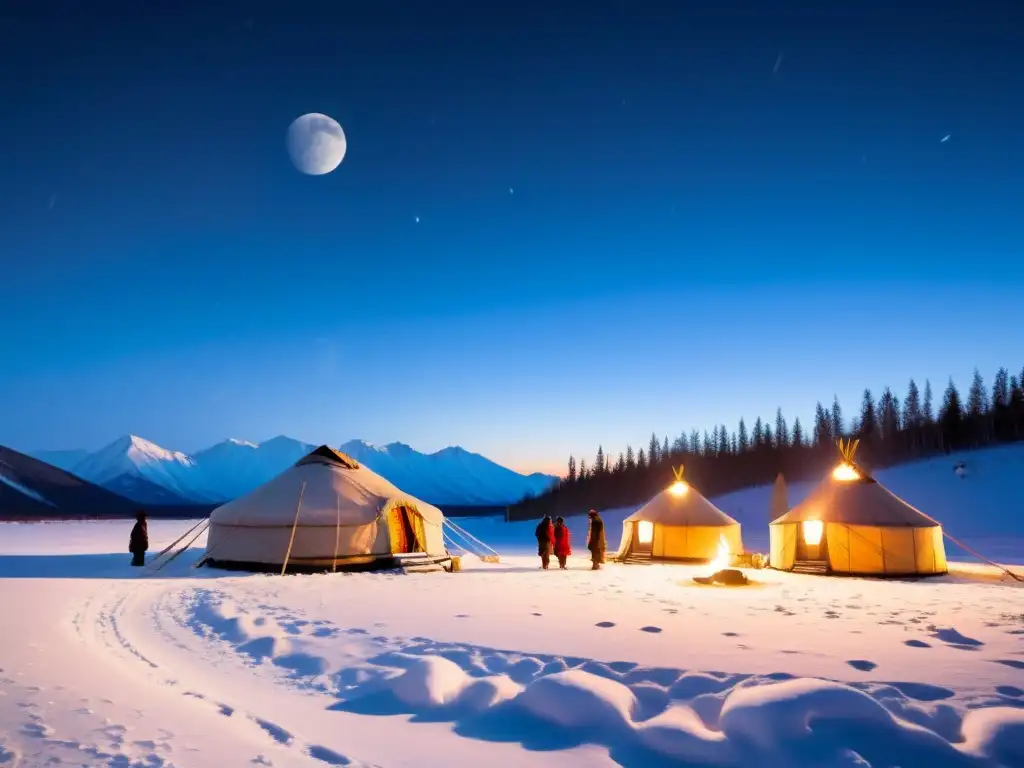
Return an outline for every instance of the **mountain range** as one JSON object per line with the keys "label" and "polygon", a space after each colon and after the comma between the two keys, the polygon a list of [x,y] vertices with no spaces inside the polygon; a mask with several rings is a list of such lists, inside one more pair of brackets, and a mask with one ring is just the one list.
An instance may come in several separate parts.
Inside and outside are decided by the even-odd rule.
{"label": "mountain range", "polygon": [[[82,450],[38,451],[32,457],[136,502],[149,505],[178,506],[193,504],[217,504],[240,496],[278,475],[317,446],[282,436],[260,443],[229,439],[192,455],[171,451],[141,437],[127,435],[92,453]],[[523,475],[460,447],[450,447],[429,455],[398,442],[379,447],[361,440],[350,440],[338,448],[410,494],[440,506],[501,506],[521,500],[524,496],[544,492],[557,478],[540,473]]]}

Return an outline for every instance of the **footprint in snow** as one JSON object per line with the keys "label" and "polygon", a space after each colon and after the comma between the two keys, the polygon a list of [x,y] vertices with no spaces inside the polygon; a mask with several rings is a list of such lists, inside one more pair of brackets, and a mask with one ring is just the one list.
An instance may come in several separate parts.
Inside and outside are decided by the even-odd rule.
{"label": "footprint in snow", "polygon": [[607,621],[603,621],[596,624],[595,626],[601,628],[611,628],[616,626],[615,622]]}
{"label": "footprint in snow", "polygon": [[535,617],[540,617],[544,614],[538,612],[534,612],[530,614]]}
{"label": "footprint in snow", "polygon": [[1001,695],[1015,698],[1024,697],[1024,690],[1021,689],[1015,686],[1007,685],[999,685],[995,690]]}
{"label": "footprint in snow", "polygon": [[867,672],[874,670],[877,666],[877,664],[868,660],[849,660],[845,662],[850,666],[860,671]]}
{"label": "footprint in snow", "polygon": [[654,626],[646,626],[641,628],[640,632],[641,631],[649,633],[660,633],[663,631],[662,628]]}
{"label": "footprint in snow", "polygon": [[730,631],[728,632],[723,632],[722,635],[726,637],[740,637],[739,633]]}
{"label": "footprint in snow", "polygon": [[997,663],[1016,669],[1020,670],[1024,670],[1024,661],[1015,660],[1009,659],[999,659],[997,660],[993,660]]}
{"label": "footprint in snow", "polygon": [[912,639],[904,642],[905,646],[916,648],[929,648],[932,646],[930,644],[921,640]]}

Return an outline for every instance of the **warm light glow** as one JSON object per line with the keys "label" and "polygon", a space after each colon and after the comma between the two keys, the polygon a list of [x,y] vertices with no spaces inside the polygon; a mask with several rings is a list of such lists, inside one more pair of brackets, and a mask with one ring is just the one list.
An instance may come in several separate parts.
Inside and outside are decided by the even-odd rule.
{"label": "warm light glow", "polygon": [[710,561],[709,565],[710,573],[714,573],[729,566],[731,562],[731,555],[728,543],[723,534],[720,537],[715,558]]}
{"label": "warm light glow", "polygon": [[682,481],[676,481],[670,486],[669,490],[671,494],[677,497],[684,496],[688,491],[688,485]]}
{"label": "warm light glow", "polygon": [[648,521],[638,521],[637,526],[637,532],[638,542],[641,544],[650,544],[653,540],[654,527],[652,522]]}
{"label": "warm light glow", "polygon": [[811,546],[817,546],[820,542],[822,538],[824,529],[824,523],[819,520],[807,520],[802,523],[802,532],[805,543]]}
{"label": "warm light glow", "polygon": [[853,481],[860,479],[859,473],[848,463],[843,463],[836,466],[831,474],[834,480],[846,482]]}

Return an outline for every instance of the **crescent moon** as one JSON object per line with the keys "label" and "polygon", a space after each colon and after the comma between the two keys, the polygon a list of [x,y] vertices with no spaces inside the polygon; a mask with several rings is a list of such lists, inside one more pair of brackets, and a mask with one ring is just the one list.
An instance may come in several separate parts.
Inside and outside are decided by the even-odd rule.
{"label": "crescent moon", "polygon": [[287,149],[293,164],[301,172],[308,175],[324,175],[335,170],[344,158],[347,148],[347,141],[341,125],[331,117],[320,113],[307,113],[295,119],[289,127],[287,134]]}

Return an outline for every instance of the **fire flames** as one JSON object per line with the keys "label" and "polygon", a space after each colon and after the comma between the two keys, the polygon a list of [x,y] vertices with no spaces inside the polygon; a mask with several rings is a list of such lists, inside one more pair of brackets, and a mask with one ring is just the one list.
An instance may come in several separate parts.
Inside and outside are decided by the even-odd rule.
{"label": "fire flames", "polygon": [[710,573],[713,574],[722,569],[729,567],[731,560],[731,555],[728,543],[723,535],[721,534],[717,548],[716,556],[710,561],[709,565]]}

